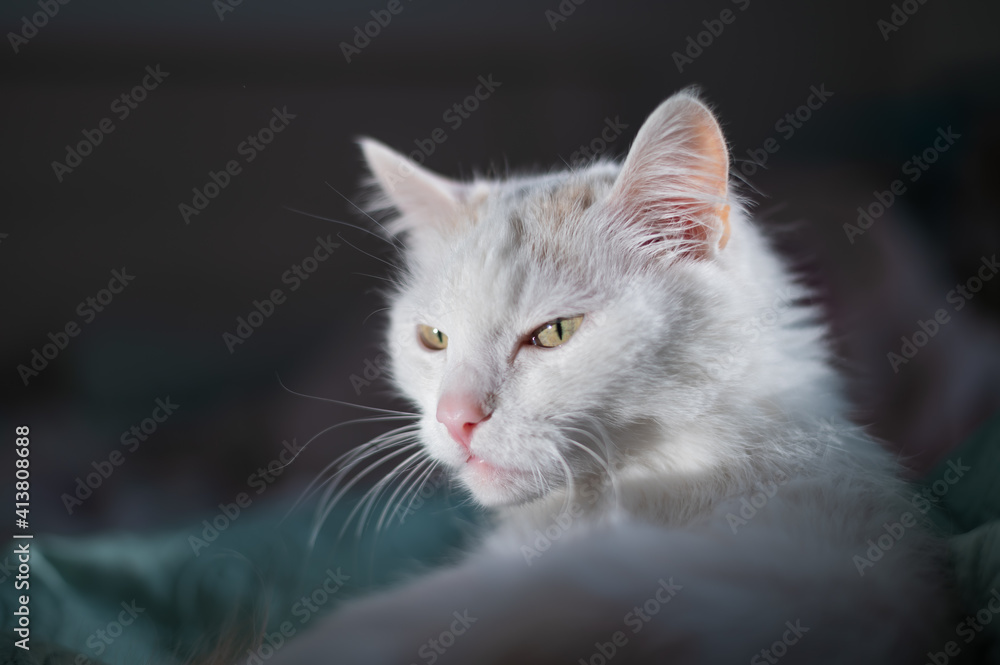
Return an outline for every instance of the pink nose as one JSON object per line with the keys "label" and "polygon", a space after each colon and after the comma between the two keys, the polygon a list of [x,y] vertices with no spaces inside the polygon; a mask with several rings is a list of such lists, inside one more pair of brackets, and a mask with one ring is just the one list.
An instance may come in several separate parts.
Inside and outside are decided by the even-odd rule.
{"label": "pink nose", "polygon": [[436,414],[437,420],[445,425],[452,438],[464,448],[469,451],[472,436],[476,426],[488,419],[490,414],[485,413],[480,401],[468,392],[450,392],[445,394],[440,398]]}

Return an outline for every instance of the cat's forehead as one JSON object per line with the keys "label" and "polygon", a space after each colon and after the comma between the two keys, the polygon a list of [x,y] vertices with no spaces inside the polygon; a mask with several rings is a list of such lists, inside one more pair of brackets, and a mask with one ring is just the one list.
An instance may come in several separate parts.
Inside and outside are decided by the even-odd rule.
{"label": "cat's forehead", "polygon": [[612,187],[617,169],[616,165],[599,165],[586,170],[515,179],[492,184],[490,190],[471,207],[466,223],[461,225],[454,239],[458,255],[476,263],[508,260],[523,269],[564,267],[592,257],[594,243],[599,241],[599,233],[593,217],[601,201]]}
{"label": "cat's forehead", "polygon": [[478,318],[486,317],[488,312],[539,311],[551,303],[555,306],[591,290],[591,280],[602,271],[595,263],[602,242],[597,229],[589,229],[595,209],[613,185],[617,167],[608,165],[586,171],[512,180],[495,184],[470,207],[468,216],[461,228],[440,238],[438,243],[421,262],[417,300],[425,307],[447,306],[452,313],[459,304],[463,313]]}
{"label": "cat's forehead", "polygon": [[[612,164],[600,164],[582,171],[573,171],[544,176],[511,180],[495,185],[493,194],[484,196],[479,205],[480,213],[485,220],[498,216],[497,226],[505,220],[516,238],[527,241],[552,237],[562,230],[578,234],[580,229],[566,227],[580,224],[582,216],[604,197],[612,187],[618,168]],[[482,230],[489,232],[497,229],[488,227]]]}

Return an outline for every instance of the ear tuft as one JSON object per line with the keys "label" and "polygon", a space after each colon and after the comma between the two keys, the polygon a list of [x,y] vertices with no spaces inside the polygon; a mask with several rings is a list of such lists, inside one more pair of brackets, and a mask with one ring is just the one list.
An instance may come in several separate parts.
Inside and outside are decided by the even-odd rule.
{"label": "ear tuft", "polygon": [[618,224],[627,225],[639,238],[641,247],[656,246],[656,251],[708,259],[725,247],[729,239],[728,152],[719,124],[710,110],[691,89],[671,96],[653,112],[640,129],[609,197]]}

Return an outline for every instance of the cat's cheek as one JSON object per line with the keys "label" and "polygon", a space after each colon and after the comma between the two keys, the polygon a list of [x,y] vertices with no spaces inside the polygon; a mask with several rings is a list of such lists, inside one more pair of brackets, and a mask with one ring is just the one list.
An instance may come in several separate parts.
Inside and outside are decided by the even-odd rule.
{"label": "cat's cheek", "polygon": [[409,349],[397,356],[394,362],[393,373],[396,386],[408,399],[418,406],[420,412],[424,414],[435,414],[437,407],[436,399],[429,397],[437,394],[440,381],[439,376],[441,369],[429,356],[428,351]]}

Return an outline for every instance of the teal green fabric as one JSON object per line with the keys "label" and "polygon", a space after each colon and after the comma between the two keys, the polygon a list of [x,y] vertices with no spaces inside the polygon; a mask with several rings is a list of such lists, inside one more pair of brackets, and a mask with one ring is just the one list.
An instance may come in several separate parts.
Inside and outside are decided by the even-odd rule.
{"label": "teal green fabric", "polygon": [[[950,539],[955,560],[956,581],[964,596],[965,609],[960,620],[965,626],[960,636],[956,629],[955,640],[958,644],[977,642],[976,646],[983,655],[984,662],[1000,663],[1000,616],[994,612],[1000,604],[1000,522],[992,521]],[[980,624],[983,628],[982,633],[973,632]],[[976,624],[970,623],[969,618],[976,619]],[[981,621],[988,616],[988,621]]]}
{"label": "teal green fabric", "polygon": [[[955,580],[962,595],[965,611],[960,619],[964,626],[956,630],[955,641],[962,647],[967,642],[982,654],[983,662],[1000,663],[1000,615],[994,616],[994,609],[1000,605],[1000,414],[997,414],[922,480],[919,487],[921,499],[937,508],[932,513],[944,532],[949,533]],[[978,614],[989,621],[969,623]],[[973,638],[968,625],[980,627]]]}
{"label": "teal green fabric", "polygon": [[961,532],[971,531],[977,527],[1000,519],[1000,414],[996,414],[919,483],[925,490],[922,495],[941,509],[942,516]]}
{"label": "teal green fabric", "polygon": [[[205,523],[172,533],[102,535],[88,538],[38,537],[32,544],[31,597],[32,651],[26,652],[13,646],[11,635],[15,597],[11,575],[0,582],[4,632],[0,646],[0,665],[85,665],[90,662],[117,665],[153,664],[174,665],[215,644],[211,627],[244,624],[263,625],[266,638],[259,653],[242,653],[239,663],[266,663],[269,649],[310,626],[311,622],[348,598],[377,588],[454,557],[482,520],[470,507],[451,507],[444,499],[436,498],[410,514],[403,524],[356,539],[352,531],[338,544],[338,528],[347,513],[332,515],[314,547],[307,546],[312,519],[300,512],[287,521],[282,510],[248,512],[233,521],[210,544],[204,537]],[[950,538],[956,580],[972,616],[1000,593],[1000,413],[914,487],[913,505],[932,516]],[[1000,615],[976,636],[976,648],[991,662],[1000,662]],[[192,537],[206,540],[203,548]]]}
{"label": "teal green fabric", "polygon": [[[173,665],[211,648],[217,636],[211,628],[255,625],[269,635],[257,657],[268,655],[268,649],[303,630],[346,599],[447,561],[475,531],[477,516],[470,507],[451,507],[441,498],[428,500],[403,521],[377,534],[370,528],[359,540],[352,531],[337,539],[346,513],[332,514],[313,548],[307,544],[314,520],[305,514],[285,522],[283,510],[244,513],[216,536],[202,523],[183,531],[150,535],[121,534],[88,538],[38,537],[32,543],[30,590],[31,651],[27,654],[10,639],[15,599],[12,577],[0,583],[0,606],[4,619],[4,641],[0,643],[0,663],[46,664]],[[255,662],[247,652],[238,662]]]}

